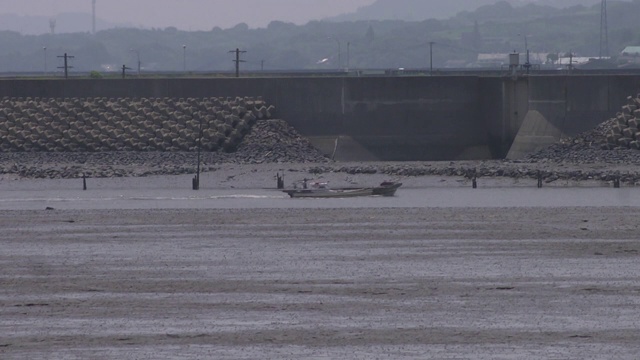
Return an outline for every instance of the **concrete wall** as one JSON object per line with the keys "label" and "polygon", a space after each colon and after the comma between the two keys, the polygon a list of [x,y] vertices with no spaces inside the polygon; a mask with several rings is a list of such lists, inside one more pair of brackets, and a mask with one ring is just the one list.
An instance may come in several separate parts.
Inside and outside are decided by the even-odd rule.
{"label": "concrete wall", "polygon": [[533,77],[529,79],[529,109],[538,111],[568,136],[572,136],[589,129],[590,129],[616,114],[626,102],[627,97],[640,93],[640,76],[610,75],[606,76],[545,76]]}
{"label": "concrete wall", "polygon": [[591,129],[615,115],[627,101],[627,97],[637,95],[640,91],[640,76],[634,75],[570,75],[566,74],[559,76],[533,76],[527,79],[528,95],[528,101],[524,126],[520,126],[509,154],[508,158],[519,158],[544,146],[557,141],[562,137],[570,137]]}
{"label": "concrete wall", "polygon": [[[481,94],[495,93],[495,90],[483,89],[479,77],[455,77],[293,78],[188,79],[62,80],[36,81],[7,80],[0,82],[0,96],[30,97],[159,97],[262,96],[267,102],[276,106],[277,116],[286,120],[318,144],[334,144],[337,138],[355,142],[357,146],[341,146],[340,149],[365,148],[369,160],[440,160],[464,158],[487,158],[492,156],[488,144],[488,133],[485,119],[479,119],[481,104]],[[337,153],[336,158],[348,158],[349,154]]]}
{"label": "concrete wall", "polygon": [[0,80],[0,96],[23,97],[211,97],[260,96],[277,108],[276,116],[287,121],[327,153],[343,159],[356,160],[447,160],[500,158],[506,156],[528,114],[533,111],[563,134],[572,135],[588,130],[615,114],[626,101],[626,97],[640,92],[640,76],[610,75],[599,76],[579,75],[514,77],[496,76],[366,77],[176,79],[134,79]]}
{"label": "concrete wall", "polygon": [[480,116],[480,104],[481,84],[478,77],[420,77],[388,78],[364,78],[350,79],[345,85],[345,113],[342,131],[364,146],[380,159],[391,159],[406,160],[419,159],[442,160],[456,158],[489,157],[487,133],[485,123]]}

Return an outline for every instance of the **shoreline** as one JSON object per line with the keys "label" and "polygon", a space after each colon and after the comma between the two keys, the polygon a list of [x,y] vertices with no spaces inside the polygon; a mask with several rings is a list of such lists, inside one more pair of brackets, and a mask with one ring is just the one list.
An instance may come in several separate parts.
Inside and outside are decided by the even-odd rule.
{"label": "shoreline", "polygon": [[[162,198],[164,194],[178,193],[182,196],[231,196],[235,191],[242,196],[253,193],[262,196],[266,191],[281,192],[277,187],[277,174],[282,175],[284,170],[285,189],[294,188],[294,182],[299,182],[305,178],[328,183],[329,187],[365,187],[376,186],[384,181],[397,181],[403,184],[396,195],[401,197],[409,191],[450,191],[472,189],[472,180],[463,176],[441,176],[435,175],[413,176],[389,176],[385,174],[351,174],[339,172],[330,172],[316,175],[293,168],[285,169],[271,167],[223,166],[217,170],[201,174],[200,191],[192,190],[192,174],[178,175],[155,175],[146,177],[86,178],[87,191],[83,191],[83,179],[0,179],[0,192],[6,192],[4,197],[13,198],[23,191],[25,196],[30,193],[51,196],[63,196],[75,196],[83,198],[94,196],[108,196],[105,194],[139,194],[143,197],[153,195]],[[537,189],[537,179],[498,177],[477,178],[477,191],[501,189],[508,191],[512,189]],[[557,180],[542,184],[542,188],[553,189],[587,188],[598,189],[614,188],[614,183],[593,180],[587,181]],[[620,184],[623,189],[635,189],[636,185]]]}
{"label": "shoreline", "polygon": [[[502,185],[526,183],[535,185],[539,174],[545,186],[570,186],[575,185],[610,186],[617,177],[622,186],[636,186],[640,184],[640,164],[583,163],[536,161],[531,162],[499,160],[420,162],[337,162],[329,161],[321,163],[290,162],[274,163],[249,163],[235,162],[230,158],[217,162],[214,154],[204,154],[201,166],[201,177],[212,179],[216,187],[261,188],[275,187],[277,174],[284,174],[286,188],[294,181],[306,179],[320,179],[332,181],[337,187],[364,182],[373,185],[386,180],[399,180],[415,186],[424,186],[434,177],[470,183],[474,176],[481,182]],[[110,179],[141,179],[158,176],[183,177],[194,177],[196,172],[195,153],[131,153],[53,154],[49,153],[10,155],[0,153],[0,182],[8,182],[44,179],[52,180],[71,179],[81,180],[83,173],[91,181]]]}

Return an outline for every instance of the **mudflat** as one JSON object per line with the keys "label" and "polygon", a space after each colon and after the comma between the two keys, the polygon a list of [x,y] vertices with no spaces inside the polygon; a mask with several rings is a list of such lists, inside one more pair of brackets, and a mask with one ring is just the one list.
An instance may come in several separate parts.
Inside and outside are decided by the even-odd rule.
{"label": "mudflat", "polygon": [[537,208],[233,209],[0,211],[0,320],[0,359],[397,359],[596,358],[635,359],[640,352],[640,245],[638,241],[640,208],[611,207]]}

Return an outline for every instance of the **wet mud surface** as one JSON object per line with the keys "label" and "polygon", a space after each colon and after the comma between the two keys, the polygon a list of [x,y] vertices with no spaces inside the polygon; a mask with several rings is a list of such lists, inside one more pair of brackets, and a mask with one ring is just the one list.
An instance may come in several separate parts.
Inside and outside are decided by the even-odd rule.
{"label": "wet mud surface", "polygon": [[0,261],[2,272],[0,279],[0,359],[226,359],[401,358],[484,359],[507,358],[603,358],[634,359],[640,351],[640,279],[639,208],[621,208],[311,209],[0,211]]}

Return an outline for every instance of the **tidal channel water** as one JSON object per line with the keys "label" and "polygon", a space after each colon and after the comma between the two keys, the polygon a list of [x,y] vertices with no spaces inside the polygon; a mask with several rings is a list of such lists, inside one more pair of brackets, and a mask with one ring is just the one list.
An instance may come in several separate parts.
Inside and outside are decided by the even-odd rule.
{"label": "tidal channel water", "polygon": [[[0,182],[0,210],[34,210],[50,208],[59,209],[200,209],[275,208],[446,208],[471,207],[640,207],[640,188],[628,187],[617,189],[606,187],[542,187],[502,186],[473,188],[458,186],[401,187],[394,197],[372,197],[317,199],[291,199],[284,193],[275,189],[236,189],[232,188],[191,190],[184,187],[176,188],[172,182],[147,180],[144,186],[137,185],[129,187],[115,181],[106,181],[86,191],[78,188],[78,180],[22,180]],[[135,180],[144,183],[144,179]]]}

